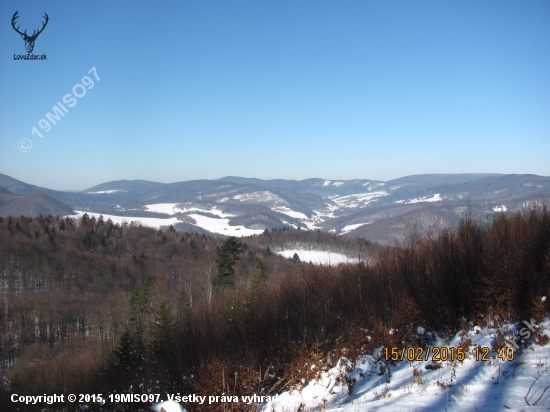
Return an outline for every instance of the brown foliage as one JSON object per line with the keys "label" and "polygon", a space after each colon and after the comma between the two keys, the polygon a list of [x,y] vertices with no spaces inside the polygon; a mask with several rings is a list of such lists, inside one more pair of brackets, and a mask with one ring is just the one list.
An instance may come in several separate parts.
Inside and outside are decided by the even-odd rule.
{"label": "brown foliage", "polygon": [[[544,317],[550,307],[540,297],[550,295],[550,213],[547,206],[508,216],[502,215],[486,226],[467,216],[456,229],[445,229],[436,237],[416,238],[399,248],[379,247],[375,263],[324,267],[292,262],[270,254],[252,239],[247,239],[248,249],[237,267],[237,288],[211,291],[212,267],[220,240],[196,235],[157,231],[133,225],[98,224],[95,219],[79,223],[61,218],[7,219],[0,223],[0,264],[2,313],[0,327],[0,348],[3,359],[16,359],[15,365],[5,364],[4,369],[18,391],[29,394],[63,392],[98,393],[127,392],[129,388],[152,387],[159,391],[233,395],[270,394],[317,377],[318,372],[333,365],[342,356],[352,359],[377,347],[424,344],[416,327],[451,334],[462,328],[465,319],[490,324]],[[123,369],[112,355],[130,315],[129,295],[149,275],[153,280],[151,307],[144,310],[144,354],[138,367]],[[149,348],[154,334],[155,311],[162,296],[168,300],[166,341],[162,355],[153,355]],[[268,277],[264,283],[251,282],[256,258],[263,259]],[[232,405],[233,410],[246,410],[244,406]],[[218,410],[228,410],[229,405],[217,405]],[[466,340],[460,344],[467,348],[471,343]]]}

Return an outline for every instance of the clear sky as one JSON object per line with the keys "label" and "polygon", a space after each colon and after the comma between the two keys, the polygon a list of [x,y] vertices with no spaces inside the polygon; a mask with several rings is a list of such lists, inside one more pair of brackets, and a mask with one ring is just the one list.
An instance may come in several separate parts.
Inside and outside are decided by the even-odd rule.
{"label": "clear sky", "polygon": [[[111,180],[140,179],[164,182],[218,178],[228,175],[263,178],[390,179],[417,173],[529,173],[550,176],[550,1],[318,1],[296,0],[214,1],[0,1],[0,172],[32,184],[58,189],[83,189]],[[93,66],[101,80],[96,82],[77,102],[47,133],[38,124],[77,85]],[[48,56],[46,61],[14,60],[14,55],[26,55],[25,43],[11,26],[12,16],[18,9],[20,30],[29,34],[41,27],[45,11],[50,22],[36,40],[33,54]],[[21,139],[29,139],[33,148],[26,153],[18,149]],[[84,94],[78,85],[75,93]]]}

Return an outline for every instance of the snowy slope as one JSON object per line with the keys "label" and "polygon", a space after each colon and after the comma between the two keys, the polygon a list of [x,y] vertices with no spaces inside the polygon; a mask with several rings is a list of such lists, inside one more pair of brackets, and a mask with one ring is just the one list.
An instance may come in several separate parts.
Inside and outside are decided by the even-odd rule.
{"label": "snowy slope", "polygon": [[253,229],[249,229],[241,225],[233,226],[229,226],[229,219],[223,218],[213,218],[197,214],[188,215],[196,221],[196,225],[213,233],[217,233],[229,236],[250,236],[256,234],[261,234],[264,230]]}
{"label": "snowy slope", "polygon": [[288,250],[276,251],[274,252],[287,258],[292,258],[295,253],[299,255],[300,260],[304,262],[310,262],[315,264],[328,265],[337,265],[341,263],[357,263],[357,259],[352,259],[342,254],[322,251],[308,250],[300,250],[294,249],[292,250]]}
{"label": "snowy slope", "polygon": [[[374,354],[361,356],[354,364],[344,358],[340,359],[338,366],[322,373],[319,379],[311,382],[301,390],[288,391],[278,396],[276,402],[260,405],[262,412],[310,411],[317,410],[346,411],[479,411],[540,411],[550,409],[550,390],[546,390],[550,384],[550,345],[539,345],[531,341],[526,348],[513,349],[513,344],[508,345],[514,356],[514,360],[493,359],[490,353],[487,361],[475,359],[475,346],[492,348],[491,343],[499,331],[508,339],[519,336],[524,337],[536,328],[533,324],[521,326],[507,325],[499,329],[481,329],[477,327],[461,337],[458,333],[448,344],[441,340],[436,340],[432,347],[457,347],[471,339],[471,344],[464,361],[442,362],[440,369],[432,369],[433,361],[402,361],[393,365],[383,360],[383,349],[378,349]],[[550,321],[540,324],[541,335],[550,336]],[[352,394],[346,382],[352,382]]]}
{"label": "snowy slope", "polygon": [[124,222],[129,223],[133,222],[137,224],[143,224],[141,225],[159,229],[160,227],[173,225],[178,223],[180,221],[176,218],[172,218],[164,219],[160,218],[138,217],[119,216],[90,212],[79,211],[75,211],[76,215],[72,215],[67,217],[80,219],[86,212],[90,217],[90,218],[94,217],[97,219],[102,215],[105,221],[112,220],[114,224],[123,224]]}

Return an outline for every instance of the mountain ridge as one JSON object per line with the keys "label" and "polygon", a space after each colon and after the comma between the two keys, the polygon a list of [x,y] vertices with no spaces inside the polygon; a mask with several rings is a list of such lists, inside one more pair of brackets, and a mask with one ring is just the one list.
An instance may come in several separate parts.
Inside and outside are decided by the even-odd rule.
{"label": "mountain ridge", "polygon": [[[550,192],[550,177],[526,174],[471,173],[467,174],[423,174],[406,176],[385,182],[366,179],[334,180],[315,178],[299,180],[246,178],[230,176],[212,180],[204,179],[165,183],[143,180],[122,180],[106,182],[78,192],[56,191],[22,182],[0,173],[0,187],[9,193],[1,194],[3,207],[0,213],[19,215],[40,210],[53,215],[69,214],[73,211],[122,216],[135,220],[153,220],[162,227],[162,219],[176,221],[175,229],[186,230],[190,228],[226,235],[238,227],[260,233],[264,228],[291,227],[314,230],[319,229],[349,236],[359,236],[388,243],[404,229],[407,221],[416,221],[421,231],[427,231],[436,224],[445,226],[457,223],[466,207],[485,217],[544,200]],[[28,198],[24,197],[40,193],[50,197]]]}

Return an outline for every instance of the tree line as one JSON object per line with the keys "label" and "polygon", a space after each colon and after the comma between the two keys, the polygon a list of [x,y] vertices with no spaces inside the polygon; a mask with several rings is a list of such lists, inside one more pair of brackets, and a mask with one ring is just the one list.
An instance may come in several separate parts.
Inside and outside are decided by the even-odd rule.
{"label": "tree line", "polygon": [[[269,253],[266,244],[254,239],[265,237],[216,239],[196,234],[154,230],[136,225],[119,225],[93,219],[13,218],[0,221],[0,273],[2,277],[2,360],[16,347],[15,359],[3,373],[2,400],[10,393],[40,394],[61,392],[102,393],[155,392],[240,395],[273,394],[313,378],[344,355],[351,359],[383,345],[426,344],[417,333],[418,326],[450,336],[469,324],[488,325],[541,318],[549,309],[550,279],[550,212],[545,205],[513,214],[500,214],[489,224],[467,214],[457,226],[423,238],[411,232],[401,247],[376,247],[376,259],[367,262],[329,267],[291,261]],[[192,410],[228,410],[228,405],[192,406]],[[247,405],[230,405],[233,410],[252,410]],[[317,364],[316,371],[306,365]],[[111,405],[115,410],[126,405]]]}

